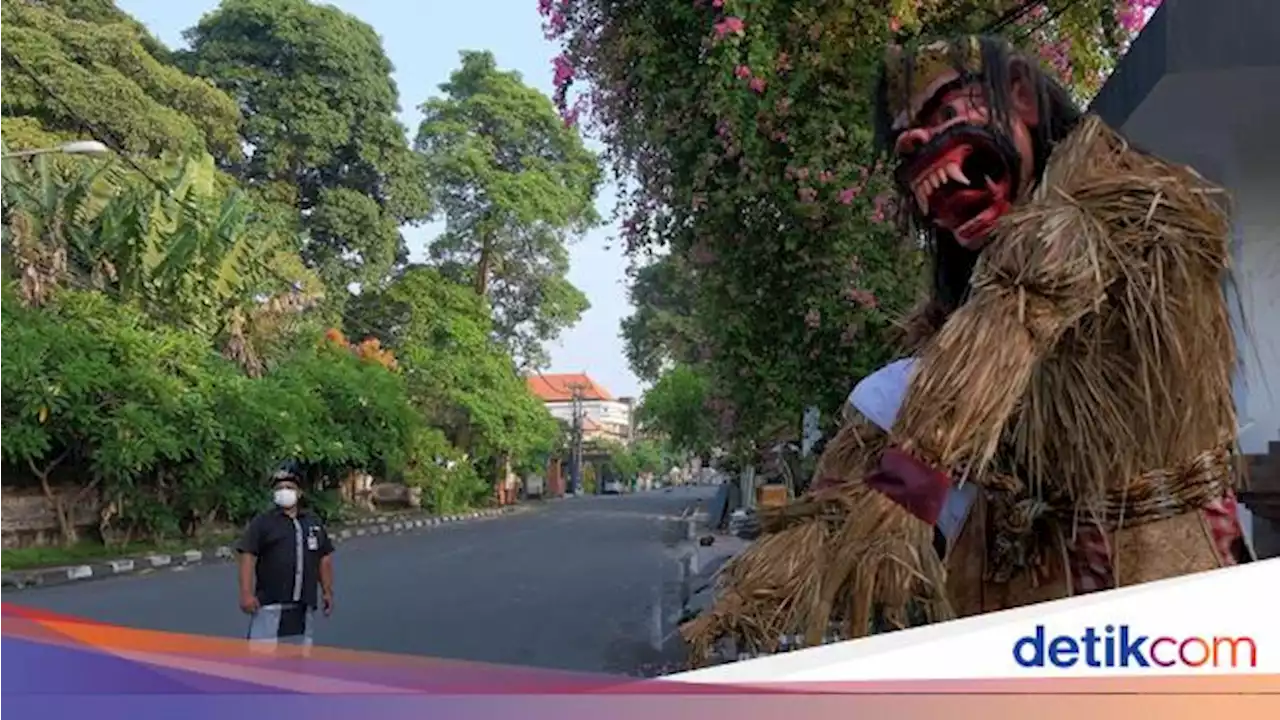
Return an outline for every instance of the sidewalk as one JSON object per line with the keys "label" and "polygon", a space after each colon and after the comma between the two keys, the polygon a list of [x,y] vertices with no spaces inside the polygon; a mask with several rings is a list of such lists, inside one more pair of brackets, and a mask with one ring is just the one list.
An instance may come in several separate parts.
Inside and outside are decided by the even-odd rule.
{"label": "sidewalk", "polygon": [[[230,546],[220,545],[189,549],[181,553],[144,555],[97,561],[87,564],[3,572],[0,583],[5,590],[21,590],[34,587],[45,587],[125,575],[149,573],[164,569],[179,569],[197,565],[229,561],[236,555]],[[331,526],[329,530],[335,545],[356,537],[435,529],[440,526],[493,518],[530,509],[528,505],[510,505],[502,507],[443,516],[432,516],[421,513],[406,512],[363,518],[346,524]]]}
{"label": "sidewalk", "polygon": [[[708,529],[708,512],[692,503],[681,516],[664,519],[669,556],[674,566],[671,578],[662,588],[660,601],[655,602],[651,644],[652,657],[633,673],[644,678],[684,671],[688,655],[687,647],[679,633],[680,626],[696,612],[695,607],[702,605],[709,607],[716,572],[730,559],[751,543],[729,534],[716,533]],[[710,546],[701,546],[700,540],[709,535],[716,539]]]}

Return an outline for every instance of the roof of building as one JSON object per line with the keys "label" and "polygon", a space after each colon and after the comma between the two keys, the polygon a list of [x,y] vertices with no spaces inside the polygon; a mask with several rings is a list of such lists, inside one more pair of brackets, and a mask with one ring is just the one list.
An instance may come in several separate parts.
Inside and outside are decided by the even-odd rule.
{"label": "roof of building", "polygon": [[574,388],[580,388],[582,400],[615,400],[608,390],[594,381],[586,373],[567,374],[537,374],[525,378],[530,391],[545,402],[567,402],[572,400]]}

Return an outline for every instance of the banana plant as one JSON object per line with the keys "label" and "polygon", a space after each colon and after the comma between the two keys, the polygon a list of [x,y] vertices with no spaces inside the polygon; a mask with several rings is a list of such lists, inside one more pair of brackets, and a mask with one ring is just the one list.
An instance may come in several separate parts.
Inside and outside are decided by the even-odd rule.
{"label": "banana plant", "polygon": [[112,201],[119,178],[118,168],[112,164],[79,163],[69,178],[60,177],[44,155],[29,160],[5,159],[2,164],[3,186],[3,248],[6,277],[18,276],[22,301],[32,305],[43,304],[55,288],[80,274],[79,269],[92,276],[104,269],[96,266],[76,268],[75,251],[87,242],[87,235],[98,216]]}
{"label": "banana plant", "polygon": [[[56,286],[67,285],[103,290],[120,300],[138,305],[157,321],[189,328],[236,349],[229,354],[252,373],[262,368],[251,338],[253,322],[267,322],[272,312],[299,312],[301,277],[289,278],[300,270],[282,239],[255,220],[253,203],[239,188],[223,189],[211,155],[171,160],[158,180],[125,171],[113,164],[86,167],[79,175],[59,177],[38,161],[30,169],[7,161],[4,168],[5,255],[12,272],[20,276],[24,296],[30,303],[43,303]],[[283,291],[293,302],[281,302],[277,299]]]}

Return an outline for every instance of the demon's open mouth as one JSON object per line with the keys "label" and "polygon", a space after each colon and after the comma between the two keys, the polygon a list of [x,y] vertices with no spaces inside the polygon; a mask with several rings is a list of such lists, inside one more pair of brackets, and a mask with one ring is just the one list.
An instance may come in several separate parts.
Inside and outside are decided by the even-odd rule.
{"label": "demon's open mouth", "polygon": [[1002,148],[995,136],[983,129],[970,126],[958,126],[936,138],[899,170],[899,179],[914,198],[921,214],[952,233],[962,242],[979,239],[990,233],[999,217],[1007,211],[1012,201],[1014,172],[1010,162],[1017,156]]}

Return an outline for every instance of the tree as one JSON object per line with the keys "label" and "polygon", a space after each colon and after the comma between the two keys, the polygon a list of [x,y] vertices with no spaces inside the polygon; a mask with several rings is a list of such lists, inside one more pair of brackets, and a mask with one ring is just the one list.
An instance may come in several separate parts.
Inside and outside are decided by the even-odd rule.
{"label": "tree", "polygon": [[706,379],[690,366],[677,365],[664,373],[644,395],[636,414],[637,422],[645,432],[663,437],[670,448],[676,452],[703,455],[711,450],[716,430]]}
{"label": "tree", "polygon": [[491,339],[492,325],[487,304],[471,287],[451,280],[432,267],[410,267],[385,289],[360,295],[365,307],[377,307],[387,330],[386,343],[396,350],[410,393],[422,413],[491,477],[497,477],[509,459],[517,466],[524,460],[543,456],[552,450],[561,429],[515,371],[509,355]]}
{"label": "tree", "polygon": [[654,382],[675,362],[693,363],[698,361],[699,342],[693,314],[696,287],[695,280],[682,256],[667,254],[632,271],[628,294],[636,312],[622,321],[621,330],[630,367],[642,381]]}
{"label": "tree", "polygon": [[181,64],[198,76],[207,78],[235,99],[244,113],[243,138],[250,149],[244,161],[229,163],[230,170],[263,197],[294,209],[293,220],[304,232],[303,254],[309,266],[317,270],[337,297],[352,282],[377,283],[408,256],[399,227],[426,219],[429,208],[420,161],[408,148],[404,127],[397,121],[398,94],[390,75],[393,69],[373,28],[334,7],[297,0],[226,0],[185,34],[192,48],[177,55]]}
{"label": "tree", "polygon": [[[317,490],[357,469],[395,478],[408,468],[426,425],[409,399],[404,378],[377,362],[325,341],[301,346],[259,378],[250,378],[218,355],[206,338],[191,330],[157,324],[134,304],[120,302],[97,290],[59,290],[40,308],[19,303],[13,283],[5,283],[3,363],[13,371],[3,373],[3,446],[6,474],[17,482],[34,480],[56,511],[65,543],[76,541],[75,507],[96,490],[102,496],[103,524],[120,528],[125,537],[172,535],[185,525],[189,532],[217,518],[240,521],[260,507],[263,480],[284,460],[299,462]],[[68,481],[76,488],[68,494],[55,491]]]}
{"label": "tree", "polygon": [[233,100],[207,82],[190,76],[168,63],[168,51],[136,21],[104,0],[87,2],[3,0],[5,39],[3,50],[5,141],[10,148],[44,147],[87,136],[86,122],[126,153],[153,157],[164,152],[194,153],[207,152],[232,159],[240,155],[239,110]]}
{"label": "tree", "polygon": [[[631,181],[620,206],[627,249],[636,257],[662,248],[671,258],[668,267],[637,278],[641,307],[626,327],[636,371],[648,376],[672,356],[670,338],[696,338],[693,354],[680,349],[677,359],[697,365],[724,446],[747,456],[782,423],[798,424],[805,406],[838,407],[856,380],[893,357],[894,321],[917,300],[923,281],[919,251],[894,228],[891,180],[873,145],[870,105],[883,46],[891,39],[978,29],[998,23],[1016,42],[1041,49],[1048,61],[1087,95],[1113,60],[1123,41],[1114,18],[1115,0],[1085,0],[1046,12],[1042,3],[988,0],[955,3],[917,0],[854,4],[841,0],[738,2],[540,0],[548,31],[565,49],[556,60],[556,100],[567,122],[585,119],[606,143],[615,173]],[[687,328],[670,323],[670,303],[645,287],[675,268],[691,292]],[[590,90],[571,97],[575,83]]]}
{"label": "tree", "polygon": [[614,442],[600,443],[601,448],[607,452],[606,466],[615,472],[621,481],[633,486],[638,475],[645,473],[656,473],[664,469],[665,461],[662,451],[658,444],[650,440],[637,440],[629,446]]}
{"label": "tree", "polygon": [[448,276],[468,283],[493,306],[495,334],[519,360],[536,367],[546,363],[542,345],[578,320],[588,306],[585,296],[568,282],[568,241],[599,222],[593,203],[601,177],[596,157],[583,147],[580,136],[559,119],[550,100],[524,83],[518,73],[499,71],[489,52],[463,52],[461,66],[441,88],[445,96],[426,101],[415,146],[427,163],[437,206],[447,222],[446,231],[431,244],[430,251],[435,264]]}
{"label": "tree", "polygon": [[[3,449],[9,465],[35,479],[56,513],[64,543],[75,543],[78,537],[71,521],[77,505],[96,489],[109,496],[140,488],[140,476],[149,475],[162,463],[174,467],[191,464],[182,480],[193,487],[221,473],[221,458],[216,441],[217,433],[207,396],[197,390],[209,380],[214,358],[196,336],[188,333],[151,331],[140,314],[97,293],[72,291],[44,309],[25,308],[7,291],[4,300],[4,364],[11,370],[3,374]],[[58,472],[78,467],[77,488],[68,496],[55,493]]]}

